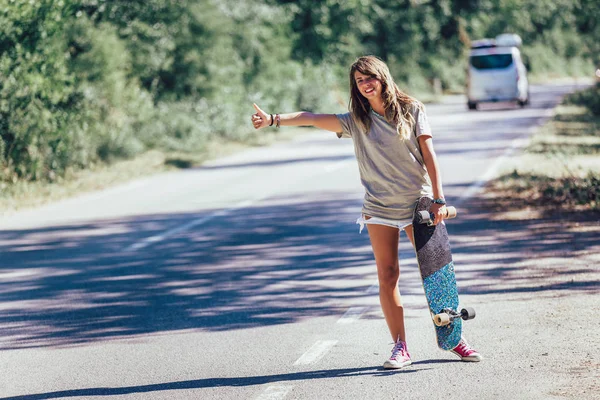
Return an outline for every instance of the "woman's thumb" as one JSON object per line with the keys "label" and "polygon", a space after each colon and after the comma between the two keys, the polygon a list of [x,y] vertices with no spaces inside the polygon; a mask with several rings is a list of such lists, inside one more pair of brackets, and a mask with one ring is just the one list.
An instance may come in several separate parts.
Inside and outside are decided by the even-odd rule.
{"label": "woman's thumb", "polygon": [[255,103],[253,103],[253,105],[256,111],[260,114],[267,114]]}

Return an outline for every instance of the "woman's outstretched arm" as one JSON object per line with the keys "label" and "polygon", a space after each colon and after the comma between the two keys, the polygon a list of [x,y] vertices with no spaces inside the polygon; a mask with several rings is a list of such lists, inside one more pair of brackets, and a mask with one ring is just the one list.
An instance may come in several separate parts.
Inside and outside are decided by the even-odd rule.
{"label": "woman's outstretched arm", "polygon": [[342,132],[342,126],[338,118],[333,114],[316,114],[304,111],[284,114],[269,114],[263,111],[258,105],[254,104],[254,108],[258,111],[252,115],[252,122],[255,129],[259,129],[270,126],[277,126],[277,117],[279,117],[279,126],[313,126],[322,129],[334,132]]}

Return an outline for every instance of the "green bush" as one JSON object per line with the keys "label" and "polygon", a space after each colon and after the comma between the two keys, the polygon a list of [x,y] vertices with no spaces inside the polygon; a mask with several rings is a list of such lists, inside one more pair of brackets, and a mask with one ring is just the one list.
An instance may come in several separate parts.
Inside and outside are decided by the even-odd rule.
{"label": "green bush", "polygon": [[159,149],[166,151],[201,152],[209,141],[211,136],[211,128],[207,116],[203,112],[203,107],[195,103],[176,102],[172,103],[163,102],[157,105],[153,117],[149,120],[141,131],[140,139],[147,147]]}
{"label": "green bush", "polygon": [[71,53],[70,69],[77,78],[78,88],[83,96],[81,104],[86,111],[80,125],[81,130],[87,137],[88,147],[91,152],[87,157],[91,160],[109,161],[113,159],[132,157],[147,148],[138,137],[140,130],[152,116],[154,112],[153,100],[149,93],[141,88],[137,80],[129,77],[132,67],[131,58],[124,41],[118,37],[116,28],[112,25],[104,23],[96,25],[86,18],[79,18],[78,22],[66,31],[71,48],[80,49]]}
{"label": "green bush", "polygon": [[571,94],[564,99],[568,103],[583,106],[589,109],[592,114],[596,116],[600,116],[600,82],[597,82],[594,86],[578,92]]}
{"label": "green bush", "polygon": [[554,204],[571,205],[588,205],[594,209],[600,209],[600,176],[591,172],[584,178],[569,177],[558,179],[546,179],[542,181],[540,190],[542,194],[544,201],[549,201]]}
{"label": "green bush", "polygon": [[[347,109],[348,65],[359,55],[374,54],[386,60],[402,89],[418,97],[431,91],[438,80],[445,91],[458,92],[464,88],[465,64],[464,44],[470,39],[516,31],[524,37],[524,50],[533,74],[585,76],[592,69],[588,58],[597,57],[596,24],[597,8],[592,0],[541,2],[533,0],[467,2],[460,0],[438,2],[403,0],[395,2],[368,0],[355,1],[273,0],[14,0],[1,2],[0,16],[0,181],[53,180],[70,170],[133,156],[150,149],[203,152],[212,139],[245,141],[257,134],[249,122],[253,101],[268,111],[281,112],[299,110],[335,112]],[[581,101],[598,115],[598,88],[582,94]]]}
{"label": "green bush", "polygon": [[517,172],[516,169],[513,173],[506,175],[498,179],[497,182],[501,182],[503,186],[507,186],[511,187],[518,193],[527,197],[528,201],[538,204],[551,205],[557,207],[563,207],[584,206],[594,209],[600,209],[600,175],[595,172],[589,172],[587,176],[583,177],[570,176],[558,178],[551,177],[543,175],[539,175]]}
{"label": "green bush", "polygon": [[18,43],[0,55],[0,116],[2,132],[3,150],[1,161],[2,169],[1,180],[12,181],[19,179],[33,180],[40,179],[52,179],[74,160],[69,150],[75,138],[72,134],[72,127],[78,118],[77,114],[70,111],[80,103],[81,95],[76,89],[73,76],[69,71],[65,56],[66,48],[58,38],[45,36],[29,48]]}

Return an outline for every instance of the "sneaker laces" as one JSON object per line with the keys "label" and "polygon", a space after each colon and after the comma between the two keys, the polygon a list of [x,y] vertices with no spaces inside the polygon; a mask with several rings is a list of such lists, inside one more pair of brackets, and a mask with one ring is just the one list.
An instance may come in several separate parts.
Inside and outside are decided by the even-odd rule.
{"label": "sneaker laces", "polygon": [[410,357],[408,352],[407,349],[406,343],[400,340],[397,340],[393,349],[392,352],[390,359],[397,359],[403,357]]}
{"label": "sneaker laces", "polygon": [[464,338],[461,338],[461,340],[454,350],[461,353],[462,354],[468,355],[469,354],[473,351],[467,342]]}

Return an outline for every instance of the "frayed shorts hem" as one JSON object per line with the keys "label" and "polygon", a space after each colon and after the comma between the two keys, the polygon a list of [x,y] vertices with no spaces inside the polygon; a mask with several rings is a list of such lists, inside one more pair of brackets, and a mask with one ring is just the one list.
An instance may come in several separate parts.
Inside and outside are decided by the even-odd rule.
{"label": "frayed shorts hem", "polygon": [[367,220],[363,214],[357,219],[356,224],[360,225],[359,232],[361,234],[366,224],[372,224],[383,225],[392,227],[396,228],[400,230],[404,230],[407,226],[412,225],[412,219],[396,220],[387,219],[378,217],[371,217]]}

